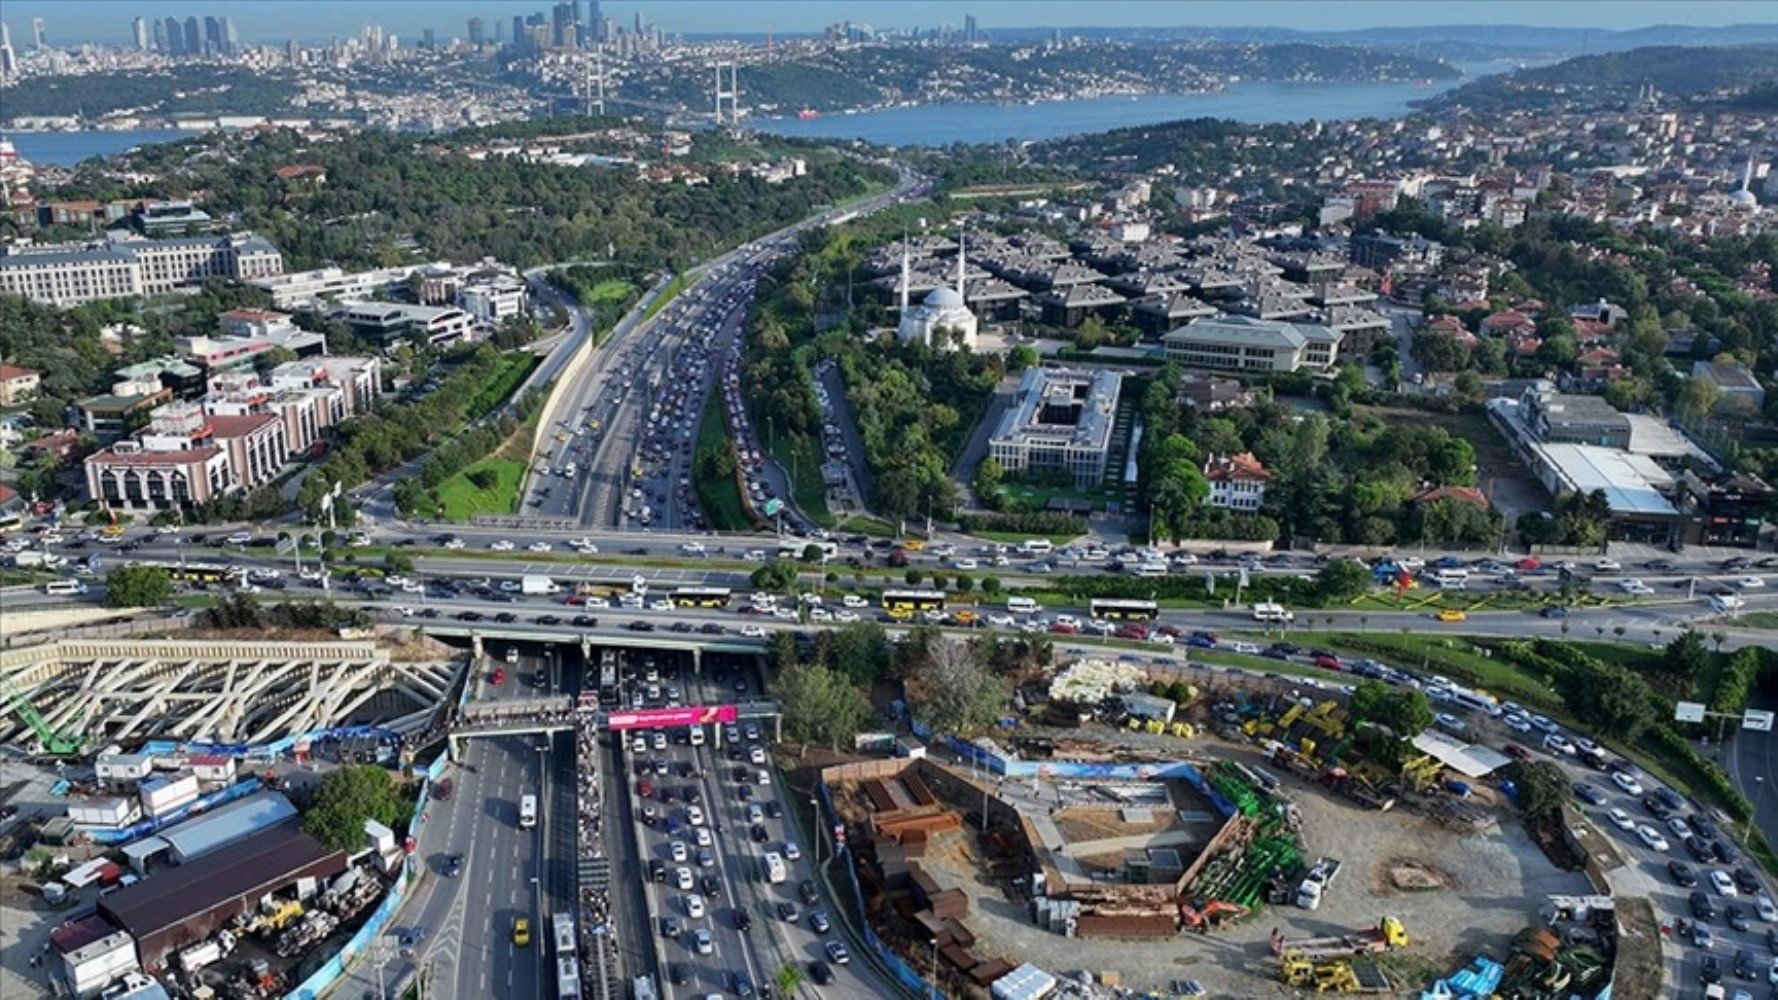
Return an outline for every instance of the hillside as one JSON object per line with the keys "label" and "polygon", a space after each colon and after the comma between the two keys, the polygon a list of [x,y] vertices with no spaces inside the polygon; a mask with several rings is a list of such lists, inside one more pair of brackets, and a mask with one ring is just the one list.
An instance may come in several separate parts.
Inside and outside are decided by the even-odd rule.
{"label": "hillside", "polygon": [[1438,95],[1424,104],[1428,110],[1438,111],[1465,108],[1476,111],[1534,110],[1555,105],[1594,102],[1620,102],[1634,96],[1640,85],[1651,84],[1666,95],[1690,97],[1724,89],[1743,89],[1767,81],[1778,80],[1778,45],[1705,48],[1661,46],[1607,54],[1583,56],[1550,65],[1484,78]]}

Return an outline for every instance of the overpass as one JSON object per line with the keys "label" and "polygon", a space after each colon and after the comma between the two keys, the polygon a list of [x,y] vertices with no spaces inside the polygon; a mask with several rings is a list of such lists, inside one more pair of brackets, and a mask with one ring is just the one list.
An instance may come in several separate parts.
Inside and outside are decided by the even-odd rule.
{"label": "overpass", "polygon": [[668,632],[588,631],[523,623],[428,621],[416,630],[432,639],[469,639],[475,658],[487,656],[486,644],[490,641],[533,643],[548,645],[578,645],[587,662],[594,661],[594,649],[620,649],[691,653],[694,672],[701,671],[702,656],[707,653],[752,656],[764,655],[769,639]]}
{"label": "overpass", "polygon": [[[468,702],[446,732],[451,758],[457,760],[460,740],[514,735],[549,734],[573,730],[579,723],[590,718],[597,729],[608,726],[609,713],[603,710],[579,707],[568,696],[555,696]],[[734,703],[738,720],[772,720],[775,740],[782,739],[780,706],[771,700],[751,700]],[[714,739],[717,749],[722,745],[722,727],[715,727]]]}

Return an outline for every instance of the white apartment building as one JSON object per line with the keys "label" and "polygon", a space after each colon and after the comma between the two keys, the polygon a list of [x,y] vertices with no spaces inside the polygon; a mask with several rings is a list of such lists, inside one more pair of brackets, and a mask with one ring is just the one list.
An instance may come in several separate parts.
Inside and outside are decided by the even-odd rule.
{"label": "white apartment building", "polygon": [[1084,371],[1036,367],[1026,370],[1012,404],[1004,413],[989,443],[990,455],[1010,474],[1035,469],[1063,468],[1070,471],[1078,487],[1095,487],[1103,481],[1112,437],[1122,375],[1114,371]]}
{"label": "white apartment building", "polygon": [[1212,454],[1207,460],[1203,471],[1210,488],[1206,502],[1209,506],[1245,512],[1256,512],[1263,506],[1266,486],[1272,475],[1252,453]]}
{"label": "white apartment building", "polygon": [[1166,334],[1162,341],[1167,359],[1194,368],[1229,371],[1272,372],[1292,372],[1302,369],[1323,373],[1334,366],[1343,334],[1326,326],[1240,316],[1201,317]]}

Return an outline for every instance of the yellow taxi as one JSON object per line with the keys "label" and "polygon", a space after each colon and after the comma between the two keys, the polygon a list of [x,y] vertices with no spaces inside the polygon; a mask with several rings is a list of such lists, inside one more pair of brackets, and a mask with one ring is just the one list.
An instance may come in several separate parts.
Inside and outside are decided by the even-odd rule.
{"label": "yellow taxi", "polygon": [[956,624],[966,626],[972,626],[980,620],[979,616],[976,612],[968,610],[959,610],[952,613],[952,619]]}
{"label": "yellow taxi", "polygon": [[1436,617],[1439,621],[1449,623],[1455,623],[1467,621],[1467,613],[1463,611],[1455,609],[1444,609],[1437,612]]}
{"label": "yellow taxi", "polygon": [[526,917],[517,917],[514,922],[512,932],[512,940],[514,945],[518,947],[528,947],[531,941],[530,920]]}
{"label": "yellow taxi", "polygon": [[907,551],[912,552],[918,552],[923,550],[926,544],[924,540],[915,538],[905,540],[901,543],[903,548]]}

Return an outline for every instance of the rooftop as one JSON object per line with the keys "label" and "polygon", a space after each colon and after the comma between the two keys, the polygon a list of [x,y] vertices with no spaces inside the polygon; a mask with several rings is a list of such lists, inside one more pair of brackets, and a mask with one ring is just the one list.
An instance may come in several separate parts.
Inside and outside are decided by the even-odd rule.
{"label": "rooftop", "polygon": [[262,791],[232,802],[194,818],[186,820],[159,834],[172,848],[175,855],[184,863],[189,863],[247,837],[261,834],[294,821],[298,812],[287,798],[279,793]]}
{"label": "rooftop", "polygon": [[1678,512],[1659,487],[1671,487],[1673,478],[1650,459],[1611,448],[1589,445],[1545,443],[1534,446],[1560,476],[1566,488],[1583,493],[1604,492],[1613,514],[1678,516]]}
{"label": "rooftop", "polygon": [[999,439],[1036,438],[1051,440],[1064,438],[1074,446],[1104,448],[1109,446],[1122,375],[1114,371],[1103,370],[1089,371],[1047,368],[1031,368],[1026,371],[1017,390],[1014,403],[1002,416],[993,437]]}
{"label": "rooftop", "polygon": [[1168,333],[1164,339],[1171,341],[1212,342],[1297,351],[1312,342],[1339,342],[1340,334],[1324,326],[1242,316],[1200,317]]}

